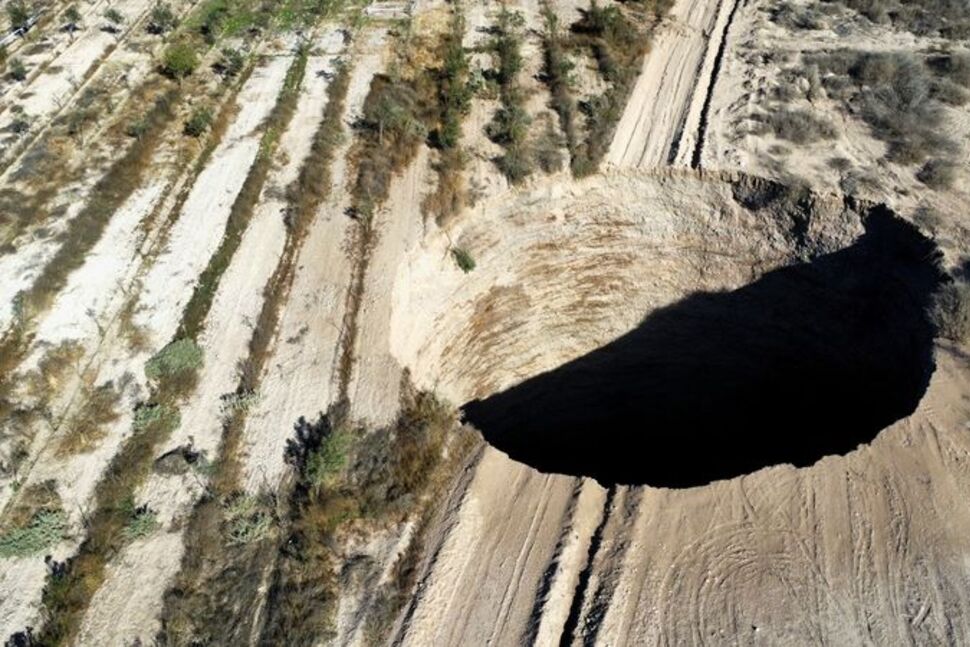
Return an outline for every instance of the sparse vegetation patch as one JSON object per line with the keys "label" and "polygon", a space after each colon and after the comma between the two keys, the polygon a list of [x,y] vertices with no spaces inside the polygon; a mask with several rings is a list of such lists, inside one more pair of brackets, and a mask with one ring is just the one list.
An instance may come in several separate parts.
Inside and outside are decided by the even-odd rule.
{"label": "sparse vegetation patch", "polygon": [[128,520],[122,531],[125,539],[129,542],[144,538],[152,534],[159,526],[157,518],[157,514],[146,505],[135,506],[133,499],[129,499],[125,504],[128,509]]}
{"label": "sparse vegetation patch", "polygon": [[[559,117],[559,122],[571,160],[570,165],[573,175],[580,177],[595,173],[608,149],[614,132],[640,70],[643,57],[649,47],[651,32],[673,5],[667,0],[630,0],[624,3],[601,6],[596,0],[592,0],[588,8],[583,10],[581,18],[571,25],[569,37],[562,33],[557,16],[547,8],[544,12],[543,49],[544,61],[542,77],[550,90],[552,107]],[[573,72],[575,64],[569,55],[587,51],[594,59],[600,76],[606,84],[605,91],[579,102],[573,96]]]}
{"label": "sparse vegetation patch", "polygon": [[504,153],[495,160],[499,169],[512,184],[524,181],[533,171],[534,157],[528,142],[529,127],[532,121],[525,108],[525,93],[520,84],[518,76],[523,66],[521,48],[524,19],[520,13],[510,10],[503,4],[489,46],[497,63],[489,75],[498,85],[501,105],[486,128],[486,132],[490,139],[504,148]]}
{"label": "sparse vegetation patch", "polygon": [[842,51],[810,57],[810,62],[817,64],[823,74],[822,83],[830,97],[845,102],[851,113],[857,114],[868,124],[874,137],[888,143],[888,159],[901,164],[922,163],[928,156],[946,154],[954,150],[954,144],[945,133],[945,116],[940,102],[935,98],[932,90],[933,74],[923,61],[915,55],[904,53],[859,53]]}
{"label": "sparse vegetation patch", "polygon": [[782,108],[758,117],[776,137],[801,145],[809,144],[832,139],[837,136],[837,130],[831,122],[806,110]]}
{"label": "sparse vegetation patch", "polygon": [[466,193],[463,174],[465,156],[460,146],[461,128],[462,121],[469,111],[473,90],[468,60],[462,42],[465,26],[462,14],[455,9],[450,31],[443,37],[440,49],[442,65],[435,73],[438,97],[437,106],[437,123],[431,132],[430,141],[439,151],[438,161],[433,165],[439,179],[435,191],[425,201],[424,208],[434,214],[439,224],[461,211],[466,201]]}
{"label": "sparse vegetation patch", "polygon": [[[289,445],[287,459],[297,472],[299,481],[293,495],[286,545],[272,583],[263,640],[270,643],[283,639],[312,642],[328,637],[332,627],[331,618],[339,591],[337,575],[340,566],[338,548],[342,529],[419,518],[427,502],[426,494],[450,476],[442,459],[445,445],[449,444],[455,450],[452,460],[461,455],[458,439],[453,433],[457,426],[455,413],[431,394],[422,392],[407,394],[402,412],[394,424],[382,430],[368,431],[349,427],[339,406],[312,424],[303,421],[297,427],[297,436]],[[314,459],[330,439],[341,435],[354,439],[341,466],[325,484],[315,482]],[[399,595],[385,591],[388,601],[402,602],[406,597],[406,590]],[[414,581],[403,576],[396,584],[409,588]],[[383,615],[392,616],[397,607],[392,605]]]}
{"label": "sparse vegetation patch", "polygon": [[53,546],[63,539],[67,524],[67,519],[65,513],[59,510],[41,510],[36,513],[25,526],[15,527],[0,532],[0,558],[24,557],[41,553]]}
{"label": "sparse vegetation patch", "polygon": [[196,370],[202,366],[203,360],[203,352],[196,342],[187,338],[182,338],[171,342],[150,359],[145,365],[145,374],[149,379],[158,380],[165,378],[171,379]]}
{"label": "sparse vegetation patch", "polygon": [[474,259],[466,249],[460,247],[452,248],[452,255],[457,265],[464,273],[468,273],[474,270],[476,266]]}
{"label": "sparse vegetation patch", "polygon": [[118,419],[120,415],[117,408],[120,400],[120,393],[113,383],[108,383],[95,388],[85,388],[82,394],[83,403],[64,425],[64,432],[58,442],[57,451],[58,456],[65,456],[92,450],[106,434],[108,425]]}

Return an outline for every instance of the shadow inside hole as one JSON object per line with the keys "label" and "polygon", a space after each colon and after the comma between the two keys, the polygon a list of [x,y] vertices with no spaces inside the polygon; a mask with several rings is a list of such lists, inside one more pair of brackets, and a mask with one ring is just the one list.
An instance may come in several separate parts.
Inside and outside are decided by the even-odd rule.
{"label": "shadow inside hole", "polygon": [[541,471],[594,477],[604,484],[646,484],[665,487],[687,487],[744,474],[783,462],[807,467],[828,454],[843,454],[874,438],[881,429],[913,412],[926,389],[933,370],[933,330],[926,313],[933,293],[943,279],[935,246],[912,226],[878,207],[865,218],[866,231],[852,246],[809,262],[772,271],[737,291],[697,294],[650,313],[636,329],[600,349],[493,396],[465,404],[465,416],[496,448]]}

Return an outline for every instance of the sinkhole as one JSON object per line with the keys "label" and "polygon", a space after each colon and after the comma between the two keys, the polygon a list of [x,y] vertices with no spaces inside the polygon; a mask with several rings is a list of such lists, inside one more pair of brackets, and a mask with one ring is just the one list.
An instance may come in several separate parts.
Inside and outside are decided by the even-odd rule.
{"label": "sinkhole", "polygon": [[540,471],[592,477],[604,484],[644,484],[662,487],[692,487],[784,463],[807,467],[826,455],[843,454],[873,439],[883,428],[913,412],[926,389],[933,370],[933,328],[926,314],[933,294],[943,279],[934,244],[885,208],[874,207],[863,218],[864,233],[841,250],[769,271],[746,285],[729,291],[693,292],[673,304],[645,313],[639,326],[602,347],[498,393],[464,404],[464,416],[496,448]]}

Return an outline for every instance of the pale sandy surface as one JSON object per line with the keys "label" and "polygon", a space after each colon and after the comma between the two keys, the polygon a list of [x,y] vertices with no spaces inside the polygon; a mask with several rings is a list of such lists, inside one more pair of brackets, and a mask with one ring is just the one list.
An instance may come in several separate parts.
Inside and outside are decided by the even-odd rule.
{"label": "pale sandy surface", "polygon": [[[348,238],[352,223],[345,212],[349,204],[348,187],[354,176],[346,158],[352,141],[348,136],[335,155],[330,191],[310,229],[297,260],[297,271],[291,291],[283,310],[271,357],[261,379],[260,397],[247,419],[243,443],[243,463],[245,488],[252,492],[275,487],[286,472],[284,449],[298,416],[312,418],[326,410],[336,397],[338,361],[347,291],[352,269]],[[359,116],[374,73],[381,63],[386,32],[380,28],[364,34],[361,52],[355,58],[345,104],[344,127],[348,130]]]}

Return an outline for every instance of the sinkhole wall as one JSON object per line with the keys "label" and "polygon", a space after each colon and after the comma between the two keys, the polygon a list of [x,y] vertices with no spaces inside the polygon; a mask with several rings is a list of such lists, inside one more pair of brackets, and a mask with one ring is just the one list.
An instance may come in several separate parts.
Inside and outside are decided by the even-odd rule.
{"label": "sinkhole wall", "polygon": [[[887,209],[835,196],[820,196],[765,180],[736,174],[676,171],[650,174],[612,173],[571,186],[545,185],[501,203],[482,205],[447,242],[433,241],[411,251],[395,282],[391,353],[419,385],[435,389],[454,403],[465,403],[466,416],[496,447],[541,470],[593,476],[604,482],[683,486],[701,484],[781,462],[810,464],[825,454],[846,452],[914,409],[932,372],[932,330],[924,313],[941,277],[934,245]],[[466,248],[476,260],[477,268],[467,275],[447,266],[450,244]]]}

